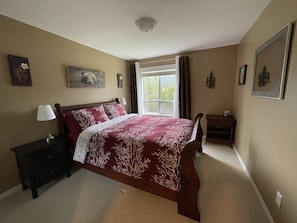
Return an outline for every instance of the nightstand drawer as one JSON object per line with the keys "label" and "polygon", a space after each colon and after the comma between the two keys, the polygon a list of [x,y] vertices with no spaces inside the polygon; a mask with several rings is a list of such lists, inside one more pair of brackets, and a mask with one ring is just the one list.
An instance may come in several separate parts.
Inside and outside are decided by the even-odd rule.
{"label": "nightstand drawer", "polygon": [[220,127],[232,127],[233,125],[233,120],[227,120],[229,119],[223,120],[225,119],[221,119],[219,120],[209,120],[207,121],[207,125],[211,126]]}
{"label": "nightstand drawer", "polygon": [[32,180],[32,184],[34,184],[34,186],[38,187],[51,180],[55,178],[65,172],[65,165],[57,164],[52,164],[54,165],[44,166],[45,167],[35,169],[32,171],[33,175]]}
{"label": "nightstand drawer", "polygon": [[65,149],[62,148],[64,147],[56,146],[48,146],[50,147],[43,148],[37,151],[35,151],[27,155],[28,163],[29,163],[31,167],[37,168],[41,168],[45,166],[48,166],[54,163],[63,162],[61,161],[65,160]]}

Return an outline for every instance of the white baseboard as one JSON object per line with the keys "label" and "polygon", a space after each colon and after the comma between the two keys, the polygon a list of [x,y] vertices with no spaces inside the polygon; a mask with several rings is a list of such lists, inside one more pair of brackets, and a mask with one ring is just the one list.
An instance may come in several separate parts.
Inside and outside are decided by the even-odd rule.
{"label": "white baseboard", "polygon": [[14,187],[0,194],[0,201],[12,195],[17,192],[21,191],[22,189],[22,185],[20,184],[18,185],[17,185]]}
{"label": "white baseboard", "polygon": [[266,215],[267,216],[270,223],[274,223],[274,221],[265,203],[252,178],[246,166],[242,160],[239,153],[238,152],[235,146],[233,145],[234,150],[237,156],[244,171],[246,175],[250,181],[253,188],[263,208]]}

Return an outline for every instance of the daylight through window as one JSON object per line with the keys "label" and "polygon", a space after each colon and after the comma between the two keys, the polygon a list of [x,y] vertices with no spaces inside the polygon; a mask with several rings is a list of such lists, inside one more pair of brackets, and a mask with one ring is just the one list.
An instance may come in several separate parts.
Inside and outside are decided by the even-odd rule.
{"label": "daylight through window", "polygon": [[176,68],[166,69],[162,69],[161,70],[159,66],[158,69],[150,69],[149,71],[145,71],[145,69],[141,70],[142,90],[143,114],[148,115],[154,115],[173,116],[174,110],[175,97],[176,77]]}

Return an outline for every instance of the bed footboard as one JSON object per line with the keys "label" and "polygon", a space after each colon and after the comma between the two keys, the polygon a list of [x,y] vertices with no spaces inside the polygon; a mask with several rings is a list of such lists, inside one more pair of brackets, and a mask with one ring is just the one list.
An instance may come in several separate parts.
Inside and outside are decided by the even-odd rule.
{"label": "bed footboard", "polygon": [[200,114],[197,114],[194,121],[194,125],[191,137],[191,140],[197,139],[200,144],[200,145],[197,149],[198,152],[203,152],[202,149],[202,143],[203,131],[201,125],[201,120],[203,116],[203,113],[198,113]]}
{"label": "bed footboard", "polygon": [[190,141],[187,144],[183,150],[181,156],[181,163],[180,167],[181,173],[181,188],[178,194],[178,213],[196,220],[200,222],[200,213],[198,205],[198,195],[200,184],[199,176],[196,170],[194,162],[195,162],[195,156],[196,152],[202,152],[202,139],[203,133],[200,121],[204,114],[200,113],[195,117],[194,125]]}
{"label": "bed footboard", "polygon": [[197,139],[189,142],[184,149],[182,153],[181,164],[181,188],[178,194],[178,213],[191,218],[195,220],[200,221],[200,213],[198,205],[198,194],[200,186],[200,181],[194,164],[195,156],[197,149],[201,146]]}

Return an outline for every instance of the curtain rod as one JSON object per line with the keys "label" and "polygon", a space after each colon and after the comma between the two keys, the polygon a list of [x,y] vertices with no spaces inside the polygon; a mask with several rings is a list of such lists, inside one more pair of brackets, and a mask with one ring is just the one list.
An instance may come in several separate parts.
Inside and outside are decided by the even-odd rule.
{"label": "curtain rod", "polygon": [[[167,59],[164,59],[151,61],[145,62],[140,62],[140,64],[148,64],[155,63],[164,62],[171,61],[175,61],[175,58],[171,58]],[[190,55],[184,55],[187,56],[190,58],[193,56]]]}
{"label": "curtain rod", "polygon": [[[174,58],[171,58],[167,59],[157,60],[145,62],[140,62],[140,64],[148,64],[162,62],[172,61],[176,59]],[[187,57],[192,58],[192,55],[185,55],[183,56],[189,56]],[[133,64],[134,64],[134,62],[130,63],[132,62],[128,62],[128,65]],[[136,60],[135,62],[137,62]]]}
{"label": "curtain rod", "polygon": [[140,62],[140,64],[148,64],[161,62],[174,61],[175,61],[175,58],[171,58],[169,59],[156,60],[152,61],[144,62]]}

